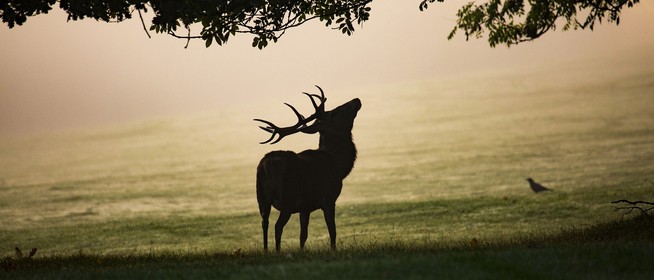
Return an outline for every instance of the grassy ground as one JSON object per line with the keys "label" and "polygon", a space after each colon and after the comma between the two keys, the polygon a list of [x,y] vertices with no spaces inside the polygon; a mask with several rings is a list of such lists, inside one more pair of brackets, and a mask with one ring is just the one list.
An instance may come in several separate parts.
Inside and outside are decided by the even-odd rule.
{"label": "grassy ground", "polygon": [[[310,109],[300,94],[280,101],[279,106],[238,107],[218,115],[180,117],[94,130],[0,140],[0,256],[9,272],[0,272],[0,278],[86,278],[91,276],[144,278],[651,278],[653,249],[651,219],[623,220],[621,214],[612,211],[610,200],[634,199],[654,200],[654,70],[651,66],[606,74],[580,66],[582,76],[558,75],[550,69],[527,72],[523,75],[472,76],[465,79],[396,86],[329,95],[329,108],[358,95],[364,101],[354,132],[360,156],[337,204],[338,248],[336,254],[327,250],[327,232],[319,210],[311,217],[307,252],[298,252],[299,225],[296,217],[286,226],[281,255],[261,253],[260,223],[254,198],[254,169],[259,158],[272,149],[315,148],[316,136],[289,137],[277,146],[257,145],[266,138],[251,120],[253,117],[280,116],[269,119],[282,123],[294,119],[282,101],[303,105],[301,111]],[[527,176],[555,190],[549,193],[533,194],[526,183]],[[39,248],[35,259],[15,259],[13,248]]]}
{"label": "grassy ground", "polygon": [[41,278],[46,275],[53,278],[76,279],[98,278],[182,278],[259,279],[264,278],[281,279],[298,278],[339,279],[422,279],[426,278],[511,279],[650,279],[654,274],[651,259],[654,255],[654,219],[648,216],[640,216],[636,218],[598,224],[584,229],[565,229],[553,234],[538,234],[507,240],[495,239],[491,242],[439,242],[435,240],[351,243],[335,252],[325,249],[313,249],[303,252],[296,249],[286,250],[283,254],[264,253],[259,250],[238,250],[230,252],[217,252],[202,250],[180,251],[158,251],[147,253],[125,254],[90,254],[82,252],[70,255],[56,255],[32,259],[5,259],[2,264],[5,270],[4,276],[11,278]]}

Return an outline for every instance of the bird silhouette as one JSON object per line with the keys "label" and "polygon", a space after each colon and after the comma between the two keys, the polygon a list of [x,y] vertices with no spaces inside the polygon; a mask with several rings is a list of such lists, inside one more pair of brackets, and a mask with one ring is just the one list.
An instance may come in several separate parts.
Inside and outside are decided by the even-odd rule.
{"label": "bird silhouette", "polygon": [[527,178],[527,180],[529,184],[531,189],[536,193],[542,192],[545,191],[553,191],[536,182],[531,178]]}

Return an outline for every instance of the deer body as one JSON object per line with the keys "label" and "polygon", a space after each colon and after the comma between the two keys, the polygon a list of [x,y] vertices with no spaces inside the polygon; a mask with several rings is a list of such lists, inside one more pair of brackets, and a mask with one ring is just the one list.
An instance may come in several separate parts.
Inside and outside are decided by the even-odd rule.
{"label": "deer body", "polygon": [[[307,238],[310,213],[318,209],[323,211],[330,237],[331,248],[335,249],[336,240],[335,215],[335,203],[341,192],[343,179],[349,174],[353,167],[356,159],[356,148],[352,140],[351,132],[354,119],[361,106],[360,99],[355,99],[342,105],[332,111],[324,112],[324,103],[325,99],[323,94],[320,107],[314,103],[317,113],[306,119],[290,106],[298,116],[298,125],[294,126],[297,131],[293,132],[281,132],[278,141],[286,135],[297,132],[312,133],[318,132],[320,136],[319,148],[315,150],[308,150],[298,153],[290,151],[274,151],[264,155],[257,168],[257,180],[256,185],[257,199],[262,220],[263,241],[264,247],[267,251],[267,243],[268,221],[272,206],[281,213],[275,225],[275,248],[279,252],[283,228],[292,214],[300,213],[300,247],[303,248]],[[262,129],[273,133],[273,137],[266,142],[272,141],[276,133],[287,128],[278,128],[266,121],[260,120],[270,125]],[[307,127],[308,119],[316,121],[311,125]]]}

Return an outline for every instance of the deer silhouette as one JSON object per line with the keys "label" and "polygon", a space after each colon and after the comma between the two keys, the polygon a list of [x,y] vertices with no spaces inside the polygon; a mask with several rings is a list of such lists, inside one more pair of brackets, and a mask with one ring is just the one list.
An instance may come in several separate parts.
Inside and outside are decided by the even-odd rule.
{"label": "deer silhouette", "polygon": [[267,154],[262,158],[257,168],[256,190],[259,209],[262,220],[263,242],[264,250],[268,251],[268,229],[271,206],[280,212],[275,228],[275,249],[279,252],[283,229],[293,213],[300,213],[300,248],[303,249],[308,236],[308,226],[311,212],[321,208],[329,232],[331,248],[336,250],[335,203],[341,192],[343,179],[351,172],[358,153],[352,139],[352,131],[354,120],[361,106],[361,101],[356,98],[330,111],[325,111],[325,97],[322,89],[317,85],[320,95],[303,92],[310,100],[316,112],[305,119],[292,105],[285,103],[294,112],[298,119],[297,124],[287,127],[279,127],[268,121],[260,119],[254,120],[267,124],[259,127],[273,135],[267,140],[259,144],[276,143],[286,136],[299,132],[313,134],[317,132],[320,136],[318,149],[308,150],[298,153],[290,151],[274,151]]}

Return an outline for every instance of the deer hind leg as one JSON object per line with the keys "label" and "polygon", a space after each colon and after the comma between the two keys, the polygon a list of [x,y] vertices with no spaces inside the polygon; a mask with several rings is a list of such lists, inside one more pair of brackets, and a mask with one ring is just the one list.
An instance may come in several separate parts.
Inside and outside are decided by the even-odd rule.
{"label": "deer hind leg", "polygon": [[332,205],[325,207],[322,209],[327,227],[329,232],[331,249],[334,250],[336,249],[336,236],[335,215],[335,205]]}
{"label": "deer hind leg", "polygon": [[291,214],[290,212],[280,211],[280,214],[278,219],[275,225],[275,238],[276,252],[280,252],[281,239],[283,231],[283,229],[287,222],[289,221]]}
{"label": "deer hind leg", "polygon": [[268,249],[268,233],[269,221],[269,217],[271,210],[271,205],[267,204],[267,205],[260,206],[260,213],[262,220],[261,227],[262,225],[263,238],[263,242],[264,250],[267,251]]}
{"label": "deer hind leg", "polygon": [[300,212],[300,245],[301,249],[304,249],[304,246],[308,236],[308,228],[310,217],[310,212]]}

